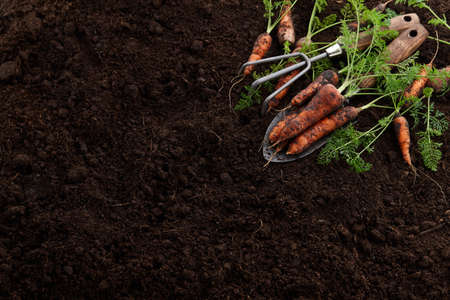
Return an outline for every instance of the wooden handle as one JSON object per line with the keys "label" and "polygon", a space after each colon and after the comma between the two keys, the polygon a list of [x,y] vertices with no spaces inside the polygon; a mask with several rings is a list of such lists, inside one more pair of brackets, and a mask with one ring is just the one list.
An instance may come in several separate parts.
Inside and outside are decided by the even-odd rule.
{"label": "wooden handle", "polygon": [[419,47],[426,39],[429,35],[429,33],[425,27],[421,24],[415,24],[406,30],[405,30],[395,39],[386,47],[389,52],[389,58],[388,63],[392,64],[396,64],[402,61],[414,53]]}
{"label": "wooden handle", "polygon": [[[389,60],[386,62],[389,64],[397,64],[401,62],[413,54],[426,39],[430,33],[426,29],[422,24],[415,24],[408,29],[404,31],[395,39],[388,45],[386,50],[389,54]],[[376,77],[371,77],[362,81],[359,86],[361,88],[366,88],[373,87],[376,83]]]}
{"label": "wooden handle", "polygon": [[[420,19],[417,14],[413,13],[402,15],[394,17],[390,20],[390,24],[388,28],[382,28],[382,30],[393,30],[401,32],[415,25],[420,24]],[[357,48],[362,50],[366,48],[371,44],[372,38],[370,32],[361,32],[359,38]]]}
{"label": "wooden handle", "polygon": [[408,14],[397,16],[391,19],[390,22],[388,29],[397,31],[401,32],[416,24],[420,24],[420,19],[418,15],[414,13],[409,13],[411,14]]}

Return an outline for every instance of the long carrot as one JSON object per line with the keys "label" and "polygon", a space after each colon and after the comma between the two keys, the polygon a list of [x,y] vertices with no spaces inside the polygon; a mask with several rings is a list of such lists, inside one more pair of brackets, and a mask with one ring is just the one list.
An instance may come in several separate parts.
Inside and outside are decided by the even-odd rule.
{"label": "long carrot", "polygon": [[278,143],[296,136],[326,116],[340,107],[343,103],[345,98],[341,94],[339,90],[332,84],[326,84],[318,90],[316,94],[300,113],[296,114],[294,118],[287,120],[285,127],[282,129],[276,142]]}
{"label": "long carrot", "polygon": [[281,10],[281,14],[283,15],[278,26],[278,30],[277,34],[279,42],[282,46],[287,40],[290,44],[294,44],[295,40],[295,32],[292,17],[291,1],[286,1]]}
{"label": "long carrot", "polygon": [[323,72],[319,76],[304,89],[301,91],[291,99],[291,106],[299,106],[303,104],[307,100],[311,97],[322,87],[328,84],[336,85],[339,79],[337,73],[332,70],[327,70]]}
{"label": "long carrot", "polygon": [[[272,38],[269,33],[265,32],[266,33],[261,33],[257,38],[255,42],[253,47],[252,52],[247,62],[251,62],[259,60],[263,58],[266,54],[270,48],[272,42]],[[250,74],[254,70],[255,66],[256,65],[249,65],[245,67],[244,71],[244,75],[246,76]]]}
{"label": "long carrot", "polygon": [[408,165],[414,169],[413,165],[412,164],[410,153],[410,143],[411,145],[410,136],[409,126],[408,122],[404,116],[399,115],[394,118],[393,122],[396,135],[400,148],[403,158]]}
{"label": "long carrot", "polygon": [[[289,90],[290,86],[288,86],[280,92],[273,98],[271,100],[268,104],[268,111],[278,106],[280,102],[284,97],[287,93]],[[281,77],[277,83],[275,90],[277,90],[283,86],[286,83],[300,73],[300,69],[298,69],[293,71],[285,76]],[[296,43],[296,48],[291,52],[300,52],[304,45],[305,38],[300,38]],[[286,67],[292,66],[295,63],[289,62],[286,65]]]}
{"label": "long carrot", "polygon": [[274,127],[271,131],[269,135],[269,141],[273,143],[277,141],[282,131],[286,125],[287,122],[291,119],[295,118],[296,116],[296,114],[291,114],[287,116],[284,119],[279,121]]}
{"label": "long carrot", "polygon": [[301,153],[311,146],[314,143],[330,133],[356,118],[360,112],[361,108],[351,106],[347,106],[340,109],[328,116],[324,118],[306,130],[294,139],[290,144],[286,154],[292,155]]}

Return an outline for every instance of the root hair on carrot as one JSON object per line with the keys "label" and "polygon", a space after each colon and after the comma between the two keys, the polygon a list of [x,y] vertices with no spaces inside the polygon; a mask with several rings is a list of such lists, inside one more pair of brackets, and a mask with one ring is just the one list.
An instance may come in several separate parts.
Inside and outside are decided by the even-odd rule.
{"label": "root hair on carrot", "polygon": [[446,196],[444,191],[441,185],[435,180],[425,172],[420,169],[417,168],[416,170],[420,171],[420,173],[426,177],[436,185],[439,189],[443,197],[443,199],[442,203],[445,203],[446,201]]}
{"label": "root hair on carrot", "polygon": [[234,87],[235,86],[244,80],[245,76],[242,76],[241,74],[241,78],[232,84],[230,88],[228,93],[229,103],[230,111],[234,112],[235,113],[232,107],[232,101],[231,97],[232,90]]}

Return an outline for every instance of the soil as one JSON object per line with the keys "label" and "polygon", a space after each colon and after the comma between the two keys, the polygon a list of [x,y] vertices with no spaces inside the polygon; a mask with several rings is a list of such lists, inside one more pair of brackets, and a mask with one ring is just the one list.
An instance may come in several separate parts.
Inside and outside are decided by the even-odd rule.
{"label": "soil", "polygon": [[[122,0],[89,1],[11,0],[0,3],[0,298],[92,299],[443,299],[448,296],[450,252],[449,239],[449,132],[441,137],[443,158],[436,173],[423,167],[414,136],[412,150],[413,162],[422,172],[415,178],[401,158],[391,129],[376,143],[376,151],[365,158],[374,166],[369,172],[356,174],[343,161],[321,166],[316,163],[317,153],[292,163],[263,166],[265,162],[259,148],[266,128],[273,116],[259,117],[259,105],[237,113],[230,112],[228,98],[230,81],[247,57],[257,35],[265,29],[262,1]],[[293,15],[298,36],[304,35],[313,1],[300,1]],[[372,125],[382,112],[374,110],[360,115],[357,125],[361,128]],[[428,62],[434,54],[435,42],[428,39],[420,49],[420,62]],[[449,63],[449,46],[441,45],[436,66],[443,67]],[[433,98],[437,107],[448,116],[450,111],[449,96]],[[449,13],[449,2],[433,0],[428,2],[440,15]],[[331,0],[327,13],[336,12],[343,5]],[[251,82],[248,78],[231,94],[236,102],[242,86]],[[450,41],[450,32],[441,29],[439,38]],[[419,9],[421,20],[427,20],[432,15]],[[270,54],[279,53],[280,48],[275,42]],[[399,12],[412,10],[392,5]],[[365,103],[368,99],[356,99],[354,103]],[[377,1],[366,1],[370,8]],[[331,31],[324,39],[333,38]]]}

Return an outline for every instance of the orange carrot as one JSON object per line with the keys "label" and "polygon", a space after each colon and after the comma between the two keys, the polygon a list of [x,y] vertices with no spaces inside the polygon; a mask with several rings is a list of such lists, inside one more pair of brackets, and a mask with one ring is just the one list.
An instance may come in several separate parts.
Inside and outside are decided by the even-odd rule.
{"label": "orange carrot", "polygon": [[409,106],[411,103],[411,98],[416,97],[420,97],[429,79],[427,78],[428,72],[427,67],[432,68],[432,64],[427,64],[427,66],[422,69],[419,74],[419,78],[414,80],[410,86],[404,91],[403,95],[406,100],[405,102],[405,106]]}
{"label": "orange carrot", "polygon": [[[281,99],[286,95],[289,90],[290,86],[288,86],[280,92],[273,98],[271,100],[268,104],[268,111],[278,106],[280,102]],[[298,69],[293,71],[287,75],[280,78],[276,86],[275,90],[277,90],[283,86],[286,83],[300,73],[300,69]],[[296,47],[293,52],[300,52],[300,51],[303,46],[304,45],[298,44],[300,40],[304,39],[304,38],[297,40]],[[286,63],[286,67],[292,66],[294,64],[290,62]]]}
{"label": "orange carrot", "polygon": [[398,115],[398,116],[394,118],[393,122],[395,131],[400,148],[403,158],[407,163],[410,167],[413,167],[411,160],[410,153],[410,136],[409,125],[405,117],[403,116]]}
{"label": "orange carrot", "polygon": [[320,88],[316,94],[311,100],[294,118],[287,120],[285,127],[282,129],[276,142],[278,143],[296,136],[326,116],[340,107],[343,103],[345,98],[341,94],[339,90],[337,90],[335,86],[331,84],[326,84]]}
{"label": "orange carrot", "polygon": [[319,76],[304,89],[291,99],[291,105],[295,106],[299,106],[305,102],[305,101],[311,97],[322,87],[327,84],[337,85],[338,81],[338,74],[332,70],[327,70],[322,72]]}
{"label": "orange carrot", "polygon": [[304,151],[318,140],[344,125],[357,117],[361,110],[362,109],[351,106],[347,106],[338,110],[327,117],[324,118],[306,130],[294,139],[290,144],[287,152],[285,153],[290,155],[302,153]]}
{"label": "orange carrot", "polygon": [[[270,47],[272,42],[272,38],[269,33],[265,32],[265,33],[260,34],[257,38],[254,44],[252,52],[247,62],[251,62],[259,60],[263,58],[267,53]],[[244,76],[248,75],[254,70],[255,66],[256,65],[248,65],[244,70]]]}
{"label": "orange carrot", "polygon": [[278,32],[277,34],[279,42],[282,46],[287,40],[290,44],[294,44],[295,40],[295,32],[293,24],[292,15],[292,11],[291,7],[292,5],[291,1],[286,1],[281,10],[281,14],[284,15],[281,19],[279,24],[278,27]]}
{"label": "orange carrot", "polygon": [[277,141],[282,131],[286,125],[287,122],[297,116],[295,115],[297,114],[291,114],[287,116],[282,120],[281,120],[276,124],[272,130],[269,135],[269,141],[273,143]]}
{"label": "orange carrot", "polygon": [[[269,101],[267,111],[269,111],[274,108],[278,107],[279,104],[282,98],[288,93],[290,86],[289,86],[285,88]],[[300,69],[297,69],[285,76],[280,78],[275,88],[276,91],[293,78],[300,73]],[[294,65],[292,63],[289,63],[285,65],[287,67]]]}
{"label": "orange carrot", "polygon": [[[429,87],[432,87],[436,93],[438,93],[442,92],[444,87],[444,83],[442,79],[440,78],[436,78],[434,79],[429,79],[427,83],[428,88]],[[447,85],[446,84],[447,88],[450,84],[450,77],[447,77],[446,79]],[[444,70],[447,72],[450,72],[450,65],[443,69]],[[442,68],[441,70],[442,72]]]}
{"label": "orange carrot", "polygon": [[[420,77],[414,80],[410,86],[404,91],[403,96],[405,99],[405,106],[409,106],[412,102],[410,101],[412,97],[419,97],[422,95],[423,91],[429,80],[427,76],[429,71],[433,68],[433,63],[436,57],[439,50],[439,42],[437,42],[437,45],[435,53],[433,57],[429,63],[423,68],[422,69],[419,74]],[[437,36],[437,31],[436,34]]]}

